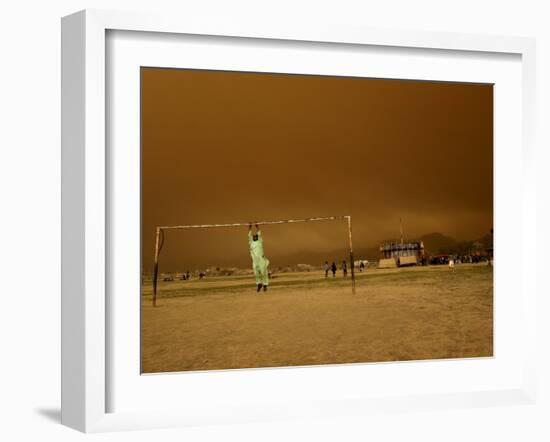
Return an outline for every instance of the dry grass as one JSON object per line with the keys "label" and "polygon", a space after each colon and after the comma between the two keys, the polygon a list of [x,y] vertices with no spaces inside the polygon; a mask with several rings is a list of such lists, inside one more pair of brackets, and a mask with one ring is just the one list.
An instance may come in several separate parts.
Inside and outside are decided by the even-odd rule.
{"label": "dry grass", "polygon": [[267,293],[256,294],[252,277],[223,277],[199,281],[177,281],[160,283],[159,307],[152,308],[150,282],[144,286],[142,300],[142,369],[144,373],[177,371],[391,361],[493,356],[493,271],[489,266],[462,264],[451,271],[445,266],[388,270],[372,270],[358,275],[356,295],[352,295],[349,278],[324,279],[324,274],[315,272],[277,275]]}

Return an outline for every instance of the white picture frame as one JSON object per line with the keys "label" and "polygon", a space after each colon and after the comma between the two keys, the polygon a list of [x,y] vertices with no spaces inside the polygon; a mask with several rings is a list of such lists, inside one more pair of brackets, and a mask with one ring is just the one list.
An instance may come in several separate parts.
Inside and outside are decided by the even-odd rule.
{"label": "white picture frame", "polygon": [[[393,411],[530,403],[536,400],[535,320],[536,314],[535,270],[526,265],[527,257],[535,254],[535,178],[533,173],[535,88],[535,41],[529,38],[505,37],[409,31],[394,31],[308,24],[298,27],[281,24],[275,27],[257,23],[216,23],[189,17],[170,17],[113,11],[87,10],[62,18],[62,27],[62,424],[86,432],[193,425],[223,422],[243,422],[317,416],[365,414],[376,410]],[[259,39],[290,42],[333,43],[344,45],[431,49],[446,51],[466,51],[478,54],[514,54],[521,57],[521,135],[521,298],[522,314],[515,325],[534,339],[525,339],[525,352],[521,361],[524,367],[521,385],[513,388],[471,391],[460,393],[436,393],[329,399],[307,402],[278,403],[271,406],[244,406],[227,416],[213,414],[211,419],[206,411],[189,417],[185,411],[145,410],[130,412],[109,412],[108,396],[111,388],[108,375],[111,358],[107,336],[111,313],[107,299],[110,231],[107,227],[111,201],[109,196],[106,121],[106,71],[107,55],[106,34],[110,31],[137,31],[185,35]],[[211,375],[222,377],[223,373]]]}

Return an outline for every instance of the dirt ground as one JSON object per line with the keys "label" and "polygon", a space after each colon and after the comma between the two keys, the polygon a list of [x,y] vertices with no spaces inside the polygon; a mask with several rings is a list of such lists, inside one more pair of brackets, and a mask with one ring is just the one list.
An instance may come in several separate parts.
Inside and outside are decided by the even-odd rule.
{"label": "dirt ground", "polygon": [[490,266],[463,264],[452,270],[445,266],[416,267],[387,270],[369,270],[358,274],[356,295],[352,295],[350,277],[325,278],[322,272],[291,273],[275,275],[267,292],[256,293],[252,276],[214,277],[203,280],[160,282],[157,308],[151,306],[151,282],[144,283],[142,298],[142,332],[141,341],[143,373],[220,369],[412,360],[493,356],[493,272]]}

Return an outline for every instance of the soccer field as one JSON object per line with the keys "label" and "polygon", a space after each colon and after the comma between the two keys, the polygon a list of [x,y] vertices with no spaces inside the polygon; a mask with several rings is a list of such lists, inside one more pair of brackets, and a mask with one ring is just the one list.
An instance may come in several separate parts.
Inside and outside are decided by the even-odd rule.
{"label": "soccer field", "polygon": [[453,271],[446,266],[415,267],[386,270],[370,269],[362,273],[357,272],[357,291],[352,295],[350,277],[325,278],[323,272],[283,273],[275,275],[267,292],[256,293],[253,276],[210,277],[202,280],[160,282],[157,308],[151,306],[152,282],[146,281],[143,286],[141,328],[142,367],[143,373],[220,369],[308,365],[493,356],[493,268],[484,264],[460,264]]}

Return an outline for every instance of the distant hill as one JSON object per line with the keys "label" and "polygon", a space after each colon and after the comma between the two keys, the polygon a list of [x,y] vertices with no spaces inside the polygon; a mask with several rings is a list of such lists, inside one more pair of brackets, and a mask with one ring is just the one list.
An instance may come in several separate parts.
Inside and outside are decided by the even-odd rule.
{"label": "distant hill", "polygon": [[458,241],[451,237],[450,237],[437,232],[424,235],[417,239],[423,241],[426,251],[431,254],[448,253],[466,254],[470,253],[472,249],[478,249],[485,250],[493,247],[493,235],[489,232],[482,237],[474,240]]}
{"label": "distant hill", "polygon": [[458,245],[457,241],[453,238],[445,235],[438,232],[428,234],[424,235],[414,240],[415,241],[422,241],[426,250],[430,253],[434,254],[441,253],[451,253]]}
{"label": "distant hill", "polygon": [[493,248],[493,233],[491,229],[491,232],[489,232],[485,235],[477,240],[475,241],[484,245],[485,248]]}

